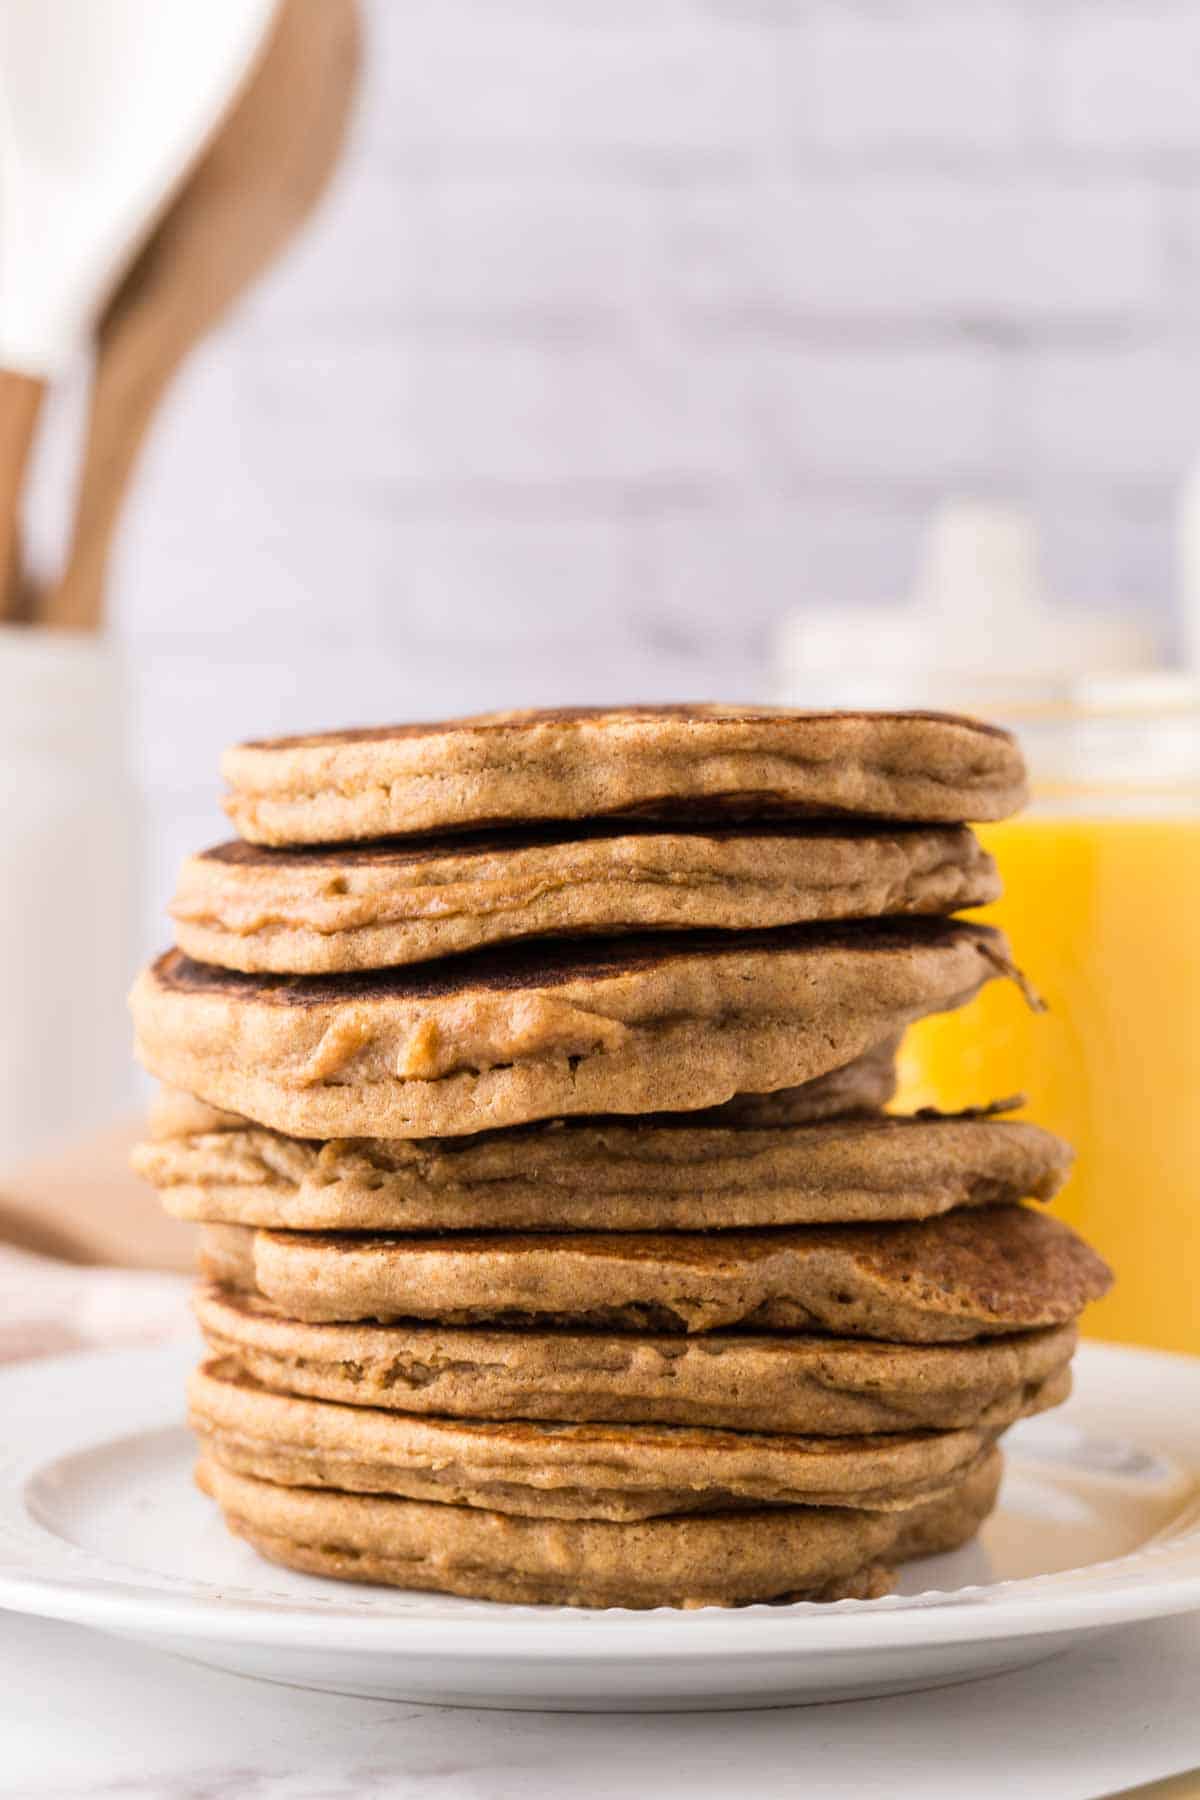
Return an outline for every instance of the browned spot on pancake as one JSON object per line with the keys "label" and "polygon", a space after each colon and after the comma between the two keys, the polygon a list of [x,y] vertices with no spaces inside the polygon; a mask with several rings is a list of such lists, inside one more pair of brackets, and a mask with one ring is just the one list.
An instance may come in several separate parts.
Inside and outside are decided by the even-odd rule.
{"label": "browned spot on pancake", "polygon": [[855,1226],[823,1229],[853,1234],[860,1262],[881,1280],[935,1305],[941,1296],[967,1295],[984,1311],[1013,1320],[1035,1319],[1050,1305],[1075,1312],[1107,1290],[1112,1275],[1102,1258],[1060,1221],[1018,1205],[1002,1205],[972,1219],[956,1211],[933,1219],[889,1227]]}
{"label": "browned spot on pancake", "polygon": [[802,925],[728,935],[720,932],[677,933],[668,941],[653,933],[584,941],[577,939],[529,941],[482,950],[434,964],[410,965],[398,969],[303,977],[263,974],[249,975],[197,962],[175,949],[164,953],[152,967],[162,986],[181,992],[221,994],[247,1001],[308,1007],[360,1000],[395,998],[430,999],[474,989],[501,991],[560,986],[573,981],[598,980],[656,968],[676,959],[810,950],[841,951],[883,955],[950,948],[966,939],[987,947],[999,942],[999,934],[988,927],[937,918],[901,918],[886,921],[850,921],[827,925]]}

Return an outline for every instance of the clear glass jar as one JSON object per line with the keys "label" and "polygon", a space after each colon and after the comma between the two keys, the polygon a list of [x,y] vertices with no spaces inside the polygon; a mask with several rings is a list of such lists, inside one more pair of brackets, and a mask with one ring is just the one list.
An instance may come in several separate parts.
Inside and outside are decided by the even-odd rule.
{"label": "clear glass jar", "polygon": [[1017,1093],[1026,1096],[1024,1114],[1061,1133],[1076,1147],[1077,1166],[1056,1208],[1111,1261],[1117,1278],[1113,1293],[1086,1315],[1092,1334],[1200,1353],[1200,935],[1196,926],[1200,876],[1200,697],[1189,679],[1165,675],[1074,684],[1073,695],[1005,705],[991,716],[1017,731],[1030,763],[1034,802],[1024,815],[978,832],[999,861],[1006,892],[983,916],[1007,931],[1016,961],[1048,1004],[1046,1014],[1034,1014],[1011,984],[994,983],[964,1012],[925,1021],[910,1032],[903,1049],[901,1104],[959,1107]]}

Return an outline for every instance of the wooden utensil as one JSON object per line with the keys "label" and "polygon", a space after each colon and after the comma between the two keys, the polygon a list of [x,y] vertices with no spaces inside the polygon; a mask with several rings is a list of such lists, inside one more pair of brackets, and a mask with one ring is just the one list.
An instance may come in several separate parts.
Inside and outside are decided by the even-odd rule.
{"label": "wooden utensil", "polygon": [[40,598],[37,620],[53,627],[92,630],[102,621],[107,567],[119,513],[144,437],[168,383],[194,344],[279,253],[313,207],[335,167],[347,126],[360,63],[360,27],[356,0],[284,0],[255,71],[108,305],[101,321],[76,521],[64,573]]}
{"label": "wooden utensil", "polygon": [[0,368],[0,622],[24,622],[28,617],[32,600],[23,570],[20,531],[20,510],[25,477],[45,386],[39,378]]}
{"label": "wooden utensil", "polygon": [[1102,1800],[1200,1800],[1200,1767],[1136,1786],[1122,1789],[1102,1798]]}
{"label": "wooden utensil", "polygon": [[265,39],[276,0],[224,0],[221,6],[166,10],[155,0],[5,0],[0,9],[0,168],[4,173],[0,218],[0,621],[28,618],[31,595],[19,557],[19,508],[40,403],[45,389],[87,342],[106,298],[164,203],[195,157]]}

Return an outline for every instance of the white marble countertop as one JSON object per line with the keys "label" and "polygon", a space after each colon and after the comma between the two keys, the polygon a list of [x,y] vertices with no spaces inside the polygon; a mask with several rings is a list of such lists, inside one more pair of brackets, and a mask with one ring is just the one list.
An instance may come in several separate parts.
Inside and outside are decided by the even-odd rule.
{"label": "white marble countertop", "polygon": [[522,1714],[425,1708],[312,1694],[219,1674],[73,1627],[0,1613],[0,1794],[7,1800],[365,1800],[621,1800],[802,1795],[808,1800],[1012,1800],[1085,1800],[1200,1765],[1200,1616],[1103,1635],[1079,1650],[1025,1672],[919,1695],[770,1712],[656,1715]]}

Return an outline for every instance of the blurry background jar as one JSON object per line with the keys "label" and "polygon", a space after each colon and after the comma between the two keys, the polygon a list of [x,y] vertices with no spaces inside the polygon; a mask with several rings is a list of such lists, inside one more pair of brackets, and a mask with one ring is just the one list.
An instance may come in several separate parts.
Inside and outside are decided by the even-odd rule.
{"label": "blurry background jar", "polygon": [[139,801],[126,754],[129,717],[119,653],[103,638],[11,629],[0,631],[0,817],[4,834],[0,899],[0,1172],[69,1135],[109,1121],[127,1109],[132,1099],[124,993],[137,957],[140,921],[138,837]]}
{"label": "blurry background jar", "polygon": [[962,1012],[921,1022],[903,1041],[898,1107],[958,1109],[1022,1095],[1021,1112],[1067,1137],[1077,1152],[1076,1168],[1054,1210],[1079,1225],[1119,1272],[1112,1294],[1087,1313],[1086,1328],[1096,1335],[1200,1353],[1200,949],[1194,924],[1200,867],[1200,689],[1191,675],[1154,668],[1154,645],[1135,622],[1048,606],[1038,592],[1033,528],[1019,510],[962,502],[935,519],[915,598],[865,626],[860,614],[798,616],[783,635],[780,699],[803,705],[921,706],[973,712],[1017,731],[1030,766],[1033,802],[1023,816],[978,830],[1005,878],[1005,896],[979,915],[1006,930],[1017,962],[1047,1005],[1035,1013],[1014,984],[996,983]]}
{"label": "blurry background jar", "polygon": [[1003,721],[1019,731],[1033,774],[1033,802],[1026,814],[978,833],[999,860],[1005,896],[981,915],[1005,929],[1016,959],[1046,1001],[1047,1013],[1035,1015],[1012,984],[996,984],[963,1013],[921,1023],[904,1042],[900,1104],[953,1109],[1023,1092],[1026,1113],[1065,1136],[1077,1150],[1077,1167],[1055,1210],[1082,1227],[1120,1273],[1111,1295],[1088,1312],[1088,1329],[1099,1336],[1200,1352],[1200,952],[1195,923],[1200,864],[1200,699],[1187,677],[1099,681],[1072,703],[1009,713]]}

